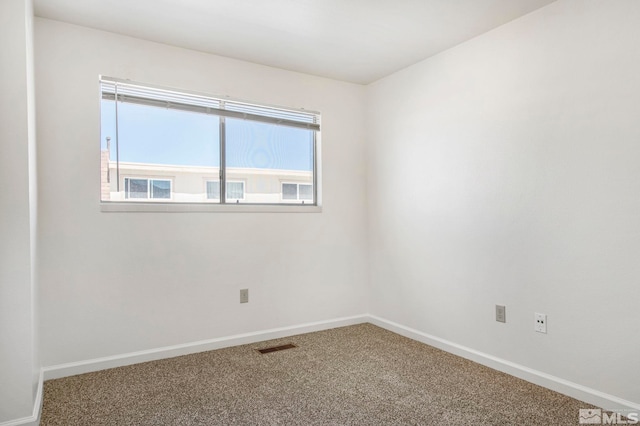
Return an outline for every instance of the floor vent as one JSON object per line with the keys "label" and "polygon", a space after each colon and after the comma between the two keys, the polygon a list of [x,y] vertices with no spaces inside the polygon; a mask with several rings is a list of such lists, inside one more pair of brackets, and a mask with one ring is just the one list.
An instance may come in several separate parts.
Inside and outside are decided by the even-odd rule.
{"label": "floor vent", "polygon": [[293,344],[286,344],[284,345],[276,346],[262,349],[258,349],[256,350],[262,354],[264,354],[280,351],[288,349],[296,348],[297,346]]}

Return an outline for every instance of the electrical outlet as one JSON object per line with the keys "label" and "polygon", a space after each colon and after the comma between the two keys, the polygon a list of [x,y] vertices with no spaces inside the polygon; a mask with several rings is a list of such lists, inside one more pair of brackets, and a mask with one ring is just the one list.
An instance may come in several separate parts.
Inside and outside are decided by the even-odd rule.
{"label": "electrical outlet", "polygon": [[249,299],[249,296],[248,289],[241,289],[240,292],[240,303],[248,303]]}
{"label": "electrical outlet", "polygon": [[534,320],[535,318],[534,328],[536,332],[543,333],[547,334],[547,318],[546,314],[536,313],[535,312]]}
{"label": "electrical outlet", "polygon": [[502,305],[497,305],[495,306],[496,316],[496,321],[504,323],[506,323],[506,307]]}

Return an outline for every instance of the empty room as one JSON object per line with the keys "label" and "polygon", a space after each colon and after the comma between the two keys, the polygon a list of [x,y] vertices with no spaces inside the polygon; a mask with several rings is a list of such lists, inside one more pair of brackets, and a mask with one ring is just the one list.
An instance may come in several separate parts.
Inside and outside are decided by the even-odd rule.
{"label": "empty room", "polygon": [[0,176],[5,184],[0,203],[0,425],[547,425],[640,424],[640,0],[0,0]]}

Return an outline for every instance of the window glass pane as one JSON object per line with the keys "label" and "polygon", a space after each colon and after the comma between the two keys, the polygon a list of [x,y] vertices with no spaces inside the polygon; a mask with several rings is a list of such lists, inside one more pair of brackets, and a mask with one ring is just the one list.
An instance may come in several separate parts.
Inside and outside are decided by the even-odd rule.
{"label": "window glass pane", "polygon": [[[158,179],[158,186],[152,183],[150,198],[183,202],[202,202],[207,196],[204,192],[203,177],[219,175],[219,166],[220,140],[219,136],[220,118],[214,115],[121,102],[117,104],[118,133],[115,132],[116,110],[114,101],[102,100],[101,116],[102,152],[102,200],[118,201],[125,199],[141,198],[140,194],[127,196],[123,176],[151,179],[166,177],[167,179]],[[120,184],[118,189],[117,173],[118,169],[120,174]]]}
{"label": "window glass pane", "polygon": [[151,193],[151,198],[158,199],[171,199],[171,181],[167,180],[152,180]]}
{"label": "window glass pane", "polygon": [[284,183],[282,186],[282,198],[286,200],[297,200],[297,184],[290,184]]}
{"label": "window glass pane", "polygon": [[226,198],[229,200],[235,200],[244,199],[244,182],[227,182],[226,186],[227,190]]}
{"label": "window glass pane", "polygon": [[[284,198],[282,182],[291,181],[312,185],[313,179],[314,157],[314,131],[232,118],[226,118],[226,155],[227,177],[229,181],[242,180],[246,183],[244,196],[247,203],[286,203],[297,199],[297,185],[293,185],[293,198]],[[286,196],[291,197],[289,191]]]}
{"label": "window glass pane", "polygon": [[125,179],[128,184],[128,192],[129,198],[138,199],[148,199],[148,179],[136,179],[130,178],[132,179]]}
{"label": "window glass pane", "polygon": [[149,106],[132,104],[120,102],[118,106],[118,122],[119,158],[121,162],[154,164],[158,165],[219,167],[219,119],[215,116],[177,110],[165,109]]}
{"label": "window glass pane", "polygon": [[207,199],[214,200],[219,200],[220,198],[220,185],[218,181],[207,181],[206,183]]}
{"label": "window glass pane", "polygon": [[300,184],[298,189],[299,191],[299,199],[302,200],[312,200],[313,198],[313,194],[312,185],[302,184]]}

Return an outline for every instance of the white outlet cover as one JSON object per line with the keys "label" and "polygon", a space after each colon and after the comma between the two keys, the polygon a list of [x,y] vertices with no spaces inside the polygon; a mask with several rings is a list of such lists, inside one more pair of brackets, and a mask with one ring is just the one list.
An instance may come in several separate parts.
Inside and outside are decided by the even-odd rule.
{"label": "white outlet cover", "polygon": [[547,318],[546,314],[536,313],[535,312],[534,319],[534,329],[536,332],[543,333],[547,334]]}
{"label": "white outlet cover", "polygon": [[503,305],[497,305],[495,306],[496,310],[496,321],[504,323],[506,322],[506,307]]}

